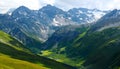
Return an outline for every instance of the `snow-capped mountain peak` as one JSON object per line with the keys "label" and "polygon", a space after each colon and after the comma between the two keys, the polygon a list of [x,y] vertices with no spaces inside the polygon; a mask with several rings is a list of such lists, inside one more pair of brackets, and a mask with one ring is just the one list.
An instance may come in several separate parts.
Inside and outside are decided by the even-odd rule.
{"label": "snow-capped mountain peak", "polygon": [[[31,10],[28,8],[24,6],[21,6],[14,10],[10,16],[9,18],[14,22],[10,22],[14,24],[18,27],[16,28],[18,28],[27,34],[27,35],[39,40],[39,39],[42,40],[47,40],[48,37],[54,33],[54,31],[55,31],[59,28],[63,26],[70,25],[76,25],[84,23],[91,23],[95,21],[105,14],[106,12],[94,9],[80,8],[75,8],[68,11],[67,12],[60,9],[56,7],[51,5],[46,5],[48,6],[45,6],[38,10]],[[11,31],[14,29],[10,27],[9,30]]]}
{"label": "snow-capped mountain peak", "polygon": [[70,9],[68,12],[71,16],[73,21],[81,23],[90,23],[96,21],[101,18],[101,17],[107,13],[106,11],[102,11],[97,9],[93,9],[79,8],[72,8],[74,9]]}

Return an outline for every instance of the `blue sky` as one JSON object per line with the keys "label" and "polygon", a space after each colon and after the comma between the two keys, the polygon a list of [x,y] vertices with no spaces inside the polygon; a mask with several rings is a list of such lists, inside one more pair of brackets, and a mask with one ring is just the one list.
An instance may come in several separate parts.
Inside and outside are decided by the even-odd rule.
{"label": "blue sky", "polygon": [[53,5],[60,8],[64,10],[67,10],[73,8],[80,8],[80,7],[92,9],[96,8],[102,10],[109,10],[116,9],[120,9],[120,3],[119,5],[120,1],[120,0],[1,0],[0,3],[0,13],[5,13],[6,12],[11,8],[16,8],[22,5],[23,5],[31,9],[32,9],[36,10],[41,8],[41,7],[46,5],[49,4]]}

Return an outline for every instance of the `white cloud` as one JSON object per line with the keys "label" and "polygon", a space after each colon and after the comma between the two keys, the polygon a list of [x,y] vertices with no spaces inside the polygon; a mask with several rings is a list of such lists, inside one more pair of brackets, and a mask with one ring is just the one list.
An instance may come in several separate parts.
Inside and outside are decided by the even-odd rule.
{"label": "white cloud", "polygon": [[43,3],[48,4],[54,5],[55,1],[56,0],[43,0]]}
{"label": "white cloud", "polygon": [[13,1],[9,0],[1,0],[0,3],[0,12],[5,12],[9,10],[11,8],[15,8],[20,6],[23,5],[30,8],[31,9],[37,9],[42,8],[40,7],[47,5],[45,4],[49,4],[54,5],[65,10],[67,10],[71,8],[81,8],[79,7],[88,8],[92,8],[92,9],[96,8],[104,10],[115,9],[120,9],[120,3],[119,5],[120,1],[120,0],[11,0]]}
{"label": "white cloud", "polygon": [[3,13],[7,12],[10,8],[16,8],[23,5],[30,8],[31,9],[36,9],[40,8],[40,5],[39,0],[11,0],[13,1],[9,0],[1,0],[0,3],[0,12]]}
{"label": "white cloud", "polygon": [[120,0],[56,0],[58,1],[54,4],[57,6],[62,8],[66,10],[67,9],[68,11],[68,9],[76,7],[76,8],[80,7],[87,8],[91,8],[89,9],[93,8],[91,9],[97,8],[103,10],[116,9],[114,8],[120,9],[120,3],[119,5],[120,1]]}

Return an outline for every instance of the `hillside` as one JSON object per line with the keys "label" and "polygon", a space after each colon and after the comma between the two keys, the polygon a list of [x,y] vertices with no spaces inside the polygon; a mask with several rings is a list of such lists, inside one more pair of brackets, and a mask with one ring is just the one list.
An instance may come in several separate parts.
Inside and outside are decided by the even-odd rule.
{"label": "hillside", "polygon": [[[57,61],[66,63],[73,66],[77,66],[79,68],[96,69],[114,69],[114,68],[118,69],[118,68],[120,65],[119,61],[120,45],[120,27],[114,27],[110,28],[100,31],[93,32],[91,33],[87,33],[91,30],[88,30],[82,27],[81,29],[79,28],[77,29],[81,30],[81,32],[77,30],[76,31],[78,36],[72,35],[74,33],[69,31],[69,35],[70,33],[71,35],[72,36],[62,35],[63,33],[67,33],[66,30],[62,31],[63,32],[58,31],[49,39],[48,43],[45,44],[50,45],[52,45],[47,47],[49,49],[46,49],[42,51],[42,55],[48,57],[48,58],[52,58]],[[64,39],[61,38],[65,37],[64,38]],[[72,37],[73,39],[70,38]],[[62,34],[60,34],[61,32]],[[60,39],[57,39],[58,38]],[[51,44],[52,43],[54,44]]]}
{"label": "hillside", "polygon": [[20,69],[73,69],[75,68],[68,65],[57,62],[43,57],[41,57],[37,55],[32,54],[29,50],[28,50],[19,42],[13,38],[9,35],[1,31],[0,32],[0,36],[1,34],[0,39],[0,68],[9,69],[17,69],[15,68]]}
{"label": "hillside", "polygon": [[[120,26],[119,21],[120,23],[119,14],[120,10],[114,10],[104,16],[99,20],[95,23],[90,25],[82,25],[78,27],[73,27],[75,26],[62,28],[56,31],[48,40],[45,44],[45,45],[43,43],[43,48],[42,55],[47,57],[52,58],[59,61],[59,62],[63,62],[73,66],[75,66],[79,68],[86,69],[119,69],[120,67],[120,32]],[[44,46],[48,46],[49,47],[46,47]],[[61,60],[65,59],[64,60],[64,61]]]}
{"label": "hillside", "polygon": [[42,46],[41,44],[41,48],[44,49],[40,52],[43,53],[40,55],[45,56],[47,56],[45,57],[51,58],[57,61],[65,63],[73,66],[77,66],[77,67],[81,66],[81,64],[85,61],[80,58],[77,59],[75,58],[75,61],[74,58],[70,57],[69,56],[69,55],[74,56],[72,57],[78,57],[74,54],[72,53],[78,50],[73,48],[72,50],[72,46],[79,45],[79,43],[75,43],[84,36],[91,25],[89,24],[85,25],[87,24],[84,25],[78,25],[70,26],[66,26],[56,31]]}
{"label": "hillside", "polygon": [[[117,28],[112,28],[106,29],[100,32],[91,33],[90,35],[90,33],[85,35],[84,37],[80,39],[75,43],[77,45],[72,45],[74,46],[70,47],[67,49],[66,50],[69,57],[78,59],[80,58],[84,58],[82,59],[86,62],[83,63],[83,66],[87,67],[87,69],[111,69],[109,68],[113,69],[114,67],[118,67],[120,63],[119,62],[119,54],[120,46],[119,48],[120,44],[119,46],[120,42],[119,43],[120,38],[119,36],[120,36],[119,30],[120,31],[119,27],[115,27]],[[72,53],[69,53],[70,52]]]}

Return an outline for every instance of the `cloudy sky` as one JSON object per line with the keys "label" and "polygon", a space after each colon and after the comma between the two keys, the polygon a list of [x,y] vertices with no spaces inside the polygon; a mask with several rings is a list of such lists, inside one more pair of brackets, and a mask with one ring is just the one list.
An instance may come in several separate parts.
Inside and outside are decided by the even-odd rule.
{"label": "cloudy sky", "polygon": [[36,10],[42,7],[43,6],[48,5],[46,4],[50,4],[60,8],[64,10],[67,10],[71,8],[79,8],[80,7],[92,9],[97,8],[103,10],[120,9],[120,0],[1,0],[0,3],[0,13],[5,13],[6,12],[11,8],[16,8],[22,5],[23,5],[30,8],[31,9]]}

